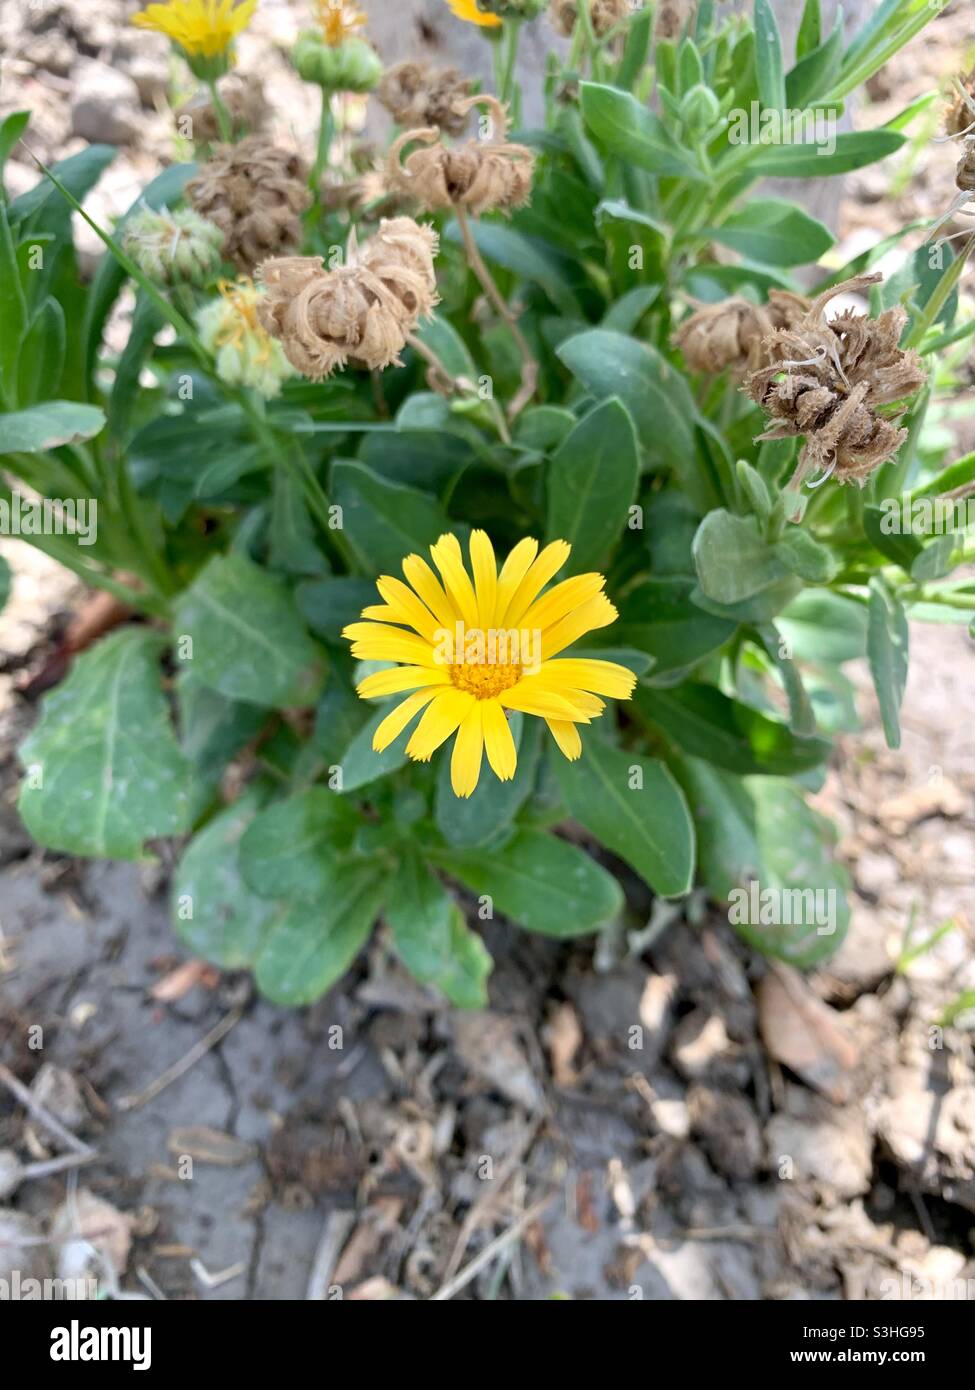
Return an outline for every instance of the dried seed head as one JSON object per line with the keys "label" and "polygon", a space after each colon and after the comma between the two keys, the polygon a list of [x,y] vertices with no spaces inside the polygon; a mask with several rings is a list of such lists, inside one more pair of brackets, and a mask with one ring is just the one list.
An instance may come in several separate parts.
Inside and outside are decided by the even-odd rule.
{"label": "dried seed head", "polygon": [[467,123],[468,111],[459,109],[457,105],[470,95],[473,80],[462,76],[455,68],[434,68],[423,62],[407,61],[396,65],[387,71],[377,90],[378,98],[399,125],[405,128],[436,127],[452,136],[461,136]]}
{"label": "dried seed head", "polygon": [[808,309],[809,301],[788,291],[772,290],[766,306],[757,306],[742,297],[736,296],[717,304],[703,307],[688,318],[675,333],[673,341],[682,352],[691,371],[717,374],[729,368],[738,379],[756,370],[766,361],[762,352],[763,341],[777,328],[789,327],[798,321]]}
{"label": "dried seed head", "polygon": [[437,301],[434,261],[438,244],[435,230],[405,217],[382,222],[378,232],[360,249],[351,241],[347,265],[333,271],[324,271],[321,257],[292,257],[267,261],[259,271],[268,294],[259,309],[266,330],[279,340],[288,359],[303,376],[321,380],[350,362],[375,371],[399,363],[399,355],[421,318],[430,314]]}
{"label": "dried seed head", "polygon": [[[270,115],[270,108],[265,98],[262,82],[253,76],[235,72],[224,77],[218,85],[219,94],[229,115],[234,137],[261,132],[264,128]],[[198,144],[213,144],[221,138],[218,120],[209,93],[202,87],[192,99],[176,111],[176,123],[178,132]]]}
{"label": "dried seed head", "polygon": [[660,0],[655,19],[654,34],[655,40],[677,40],[694,18],[696,10],[696,0]]}
{"label": "dried seed head", "polygon": [[947,136],[958,137],[970,132],[975,122],[975,68],[966,76],[957,78],[953,90],[953,95],[945,110],[945,131]]}
{"label": "dried seed head", "polygon": [[825,291],[810,303],[807,313],[792,326],[776,329],[763,341],[762,350],[770,363],[750,375],[745,388],[770,416],[771,428],[760,438],[771,439],[806,436],[799,467],[805,470],[814,465],[835,476],[838,481],[863,483],[872,471],[895,454],[907,433],[876,411],[879,407],[907,400],[927,379],[917,353],[899,347],[907,312],[899,305],[875,318],[847,311],[828,322],[825,317],[826,305],[839,294],[857,292],[883,279],[879,274],[861,275]]}
{"label": "dried seed head", "polygon": [[[590,10],[593,30],[597,38],[603,38],[632,14],[637,6],[629,0],[591,0]],[[579,16],[579,0],[553,0],[550,12],[552,22],[557,31],[568,38],[575,29]]]}
{"label": "dried seed head", "polygon": [[217,375],[229,385],[241,385],[255,390],[267,399],[278,396],[283,382],[295,374],[280,345],[270,336],[261,323],[262,294],[248,278],[235,283],[223,282],[219,285],[220,297],[202,308],[197,315],[197,324],[203,346],[214,356]]}
{"label": "dried seed head", "polygon": [[154,210],[145,206],[126,221],[123,237],[123,247],[145,274],[158,285],[170,285],[183,282],[202,286],[216,274],[221,265],[224,236],[219,227],[190,209],[178,209],[172,212],[165,208]]}
{"label": "dried seed head", "polygon": [[[460,100],[457,108],[465,115],[478,106],[487,106],[491,116],[492,138],[488,140],[472,140],[456,148],[444,146],[438,130],[431,128],[412,130],[399,137],[390,148],[387,163],[387,182],[390,188],[410,197],[428,212],[460,205],[477,218],[488,211],[508,212],[526,204],[530,199],[535,156],[527,147],[506,142],[508,124],[505,109],[493,96],[479,95]],[[406,146],[420,141],[426,147],[414,150],[401,162],[401,156]]]}
{"label": "dried seed head", "polygon": [[242,272],[251,272],[266,258],[288,252],[299,246],[302,232],[300,217],[311,203],[306,166],[298,156],[277,146],[263,136],[254,135],[233,146],[222,146],[188,185],[185,192],[197,211],[220,227],[225,236],[225,254]]}

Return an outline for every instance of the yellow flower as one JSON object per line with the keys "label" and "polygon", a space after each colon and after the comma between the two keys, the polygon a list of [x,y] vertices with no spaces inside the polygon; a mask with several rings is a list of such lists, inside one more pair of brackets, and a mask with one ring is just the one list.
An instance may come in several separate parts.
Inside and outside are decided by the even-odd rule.
{"label": "yellow flower", "polygon": [[235,9],[235,0],[168,0],[168,3],[152,3],[131,18],[135,25],[163,33],[190,57],[214,58],[225,54],[249,22],[256,8],[257,0],[243,0]]}
{"label": "yellow flower", "polygon": [[485,12],[479,9],[475,0],[446,0],[449,6],[455,15],[465,21],[484,27],[499,27],[503,21],[496,15]]}
{"label": "yellow flower", "polygon": [[571,547],[560,539],[540,550],[535,539],[520,540],[498,571],[492,544],[485,532],[474,530],[470,540],[470,575],[456,536],[444,534],[430,550],[440,578],[421,556],[412,553],[403,560],[404,580],[384,575],[376,582],[383,604],[365,608],[362,619],[343,630],[356,659],[402,663],[367,676],[356,689],[366,699],[411,692],[377,727],[372,745],[378,753],[391,744],[422,709],[424,713],[405,747],[409,758],[425,762],[456,731],[451,762],[452,788],[458,797],[469,797],[478,784],[483,750],[499,780],[511,780],[516,770],[516,748],[506,715],[512,710],[543,718],[564,755],[574,761],[583,750],[577,725],[589,723],[606,709],[601,696],[629,700],[637,679],[626,667],[610,662],[582,657],[559,658],[559,654],[585,634],[613,623],[618,613],[604,594],[605,578],[597,573],[578,575],[545,589],[569,557]]}
{"label": "yellow flower", "polygon": [[316,0],[319,25],[327,45],[337,47],[367,24],[367,17],[349,0]]}

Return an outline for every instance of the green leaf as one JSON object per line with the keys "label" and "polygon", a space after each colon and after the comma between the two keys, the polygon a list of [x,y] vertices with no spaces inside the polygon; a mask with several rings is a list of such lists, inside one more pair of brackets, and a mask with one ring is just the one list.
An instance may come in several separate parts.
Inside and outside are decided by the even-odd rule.
{"label": "green leaf", "polygon": [[753,261],[776,266],[798,266],[817,261],[834,243],[834,236],[823,223],[788,201],[775,198],[750,201],[727,217],[717,228],[705,229],[712,238]]}
{"label": "green leaf", "polygon": [[584,81],[581,85],[582,112],[587,127],[605,149],[628,163],[656,175],[675,175],[685,179],[702,180],[704,176],[691,153],[681,148],[672,138],[657,115],[629,93],[601,84]]}
{"label": "green leaf", "polygon": [[789,109],[803,109],[824,95],[834,83],[840,72],[843,56],[844,34],[841,16],[837,16],[837,21],[829,38],[802,57],[786,77],[786,101]]}
{"label": "green leaf", "polygon": [[[18,353],[26,327],[27,309],[15,248],[6,206],[0,198],[0,393],[0,399],[12,404],[16,402],[16,384]],[[4,451],[0,443],[0,454]]]}
{"label": "green leaf", "polygon": [[696,417],[696,407],[685,376],[651,346],[622,334],[602,329],[596,329],[574,336],[559,347],[556,355],[598,401],[617,397],[630,413],[647,464],[653,469],[672,469],[695,504],[705,509],[715,501],[711,485],[701,476],[692,424]]}
{"label": "green leaf", "polygon": [[269,527],[269,562],[272,567],[290,574],[305,575],[319,575],[328,571],[328,563],[317,543],[316,532],[301,483],[289,470],[279,468],[273,472],[273,489]]}
{"label": "green leaf", "polygon": [[455,1006],[463,1008],[484,1008],[488,1001],[486,985],[493,963],[479,935],[467,929],[463,914],[450,894],[414,848],[405,854],[392,884],[386,918],[392,933],[394,948],[404,964],[419,981],[438,987]]}
{"label": "green leaf", "polygon": [[260,569],[238,552],[214,557],[177,601],[176,639],[191,638],[189,655],[181,655],[201,681],[230,698],[272,708],[304,707],[314,703],[324,685],[325,671],[323,653],[308,636],[289,590],[276,578]]}
{"label": "green leaf", "polygon": [[907,682],[909,655],[909,626],[903,606],[878,577],[870,585],[868,644],[869,663],[878,699],[888,748],[899,748],[901,739],[899,712]]}
{"label": "green leaf", "polygon": [[822,41],[822,27],[821,0],[805,0],[797,36],[796,51],[797,61],[806,58],[820,46]]}
{"label": "green leaf", "polygon": [[57,389],[61,381],[65,358],[67,333],[64,311],[56,299],[48,297],[37,307],[20,348],[17,377],[18,389],[18,404],[30,406],[42,396]]}
{"label": "green leaf", "polygon": [[827,584],[835,577],[839,568],[831,551],[812,537],[809,533],[791,525],[774,547],[775,556],[783,563],[790,572],[812,584]]}
{"label": "green leaf", "polygon": [[694,580],[681,576],[645,579],[629,590],[619,604],[620,620],[613,630],[614,640],[650,654],[654,659],[651,684],[675,684],[704,658],[721,648],[733,634],[737,626],[735,622],[703,612],[691,603],[691,594],[695,587]]}
{"label": "green leaf", "polygon": [[144,628],[129,628],[102,640],[79,658],[65,683],[47,696],[38,725],[22,745],[19,754],[28,774],[21,788],[19,810],[36,843],[66,853],[105,858],[138,859],[146,839],[180,833],[188,828],[189,772],[171,726],[159,670],[160,637]]}
{"label": "green leaf", "polygon": [[342,775],[342,792],[347,793],[359,790],[403,767],[408,760],[405,751],[408,734],[405,730],[382,753],[372,750],[373,735],[392,707],[385,700],[354,736],[337,763]]}
{"label": "green leaf", "polygon": [[780,111],[785,108],[786,100],[782,48],[778,26],[770,0],[754,0],[754,22],[756,46],[756,62],[760,101],[764,108]]}
{"label": "green leaf", "polygon": [[527,930],[558,938],[569,938],[591,932],[615,918],[623,908],[623,894],[614,878],[579,848],[538,830],[520,829],[502,848],[491,850],[436,850],[436,859],[446,871],[478,895],[491,897],[494,907]]}
{"label": "green leaf", "polygon": [[335,576],[306,581],[298,585],[296,596],[299,608],[312,631],[332,643],[340,642],[343,628],[360,618],[363,608],[380,601],[374,581],[347,576]]}
{"label": "green leaf", "polygon": [[154,349],[156,335],[166,322],[158,307],[141,289],[137,294],[128,339],[117,365],[108,410],[108,426],[113,437],[120,439],[126,435],[132,415],[141,391],[140,376]]}
{"label": "green leaf", "polygon": [[337,461],[332,468],[332,501],[342,507],[342,529],[358,560],[369,573],[396,573],[405,555],[428,547],[450,528],[450,524],[437,499],[414,488],[392,483],[374,475],[360,463]]}
{"label": "green leaf", "polygon": [[[69,192],[81,202],[97,183],[107,166],[116,158],[118,151],[115,147],[104,144],[92,144],[75,154],[54,164],[52,171]],[[12,224],[23,222],[37,214],[52,197],[57,199],[61,196],[52,180],[42,176],[36,185],[9,204],[9,216]]]}
{"label": "green leaf", "polygon": [[842,133],[835,136],[836,148],[831,152],[826,144],[800,143],[769,145],[748,163],[749,173],[756,176],[802,178],[826,177],[844,173],[870,165],[886,158],[904,145],[907,137],[894,131],[876,130],[863,132]]}
{"label": "green leaf", "polygon": [[326,898],[314,903],[301,903],[288,906],[272,925],[257,959],[255,973],[258,989],[275,1004],[292,1007],[310,1004],[322,996],[348,969],[367,940],[382,906],[387,886],[381,867],[371,861],[338,865]]}
{"label": "green leaf", "polygon": [[[676,760],[673,768],[684,788],[697,826],[700,875],[715,897],[730,902],[729,920],[742,937],[759,951],[805,970],[834,953],[842,942],[850,920],[847,899],[849,876],[832,858],[829,824],[809,808],[800,789],[791,781],[769,777],[742,778],[689,756]],[[777,900],[776,921],[762,922],[760,895],[756,912],[752,896],[771,888]],[[783,921],[787,913],[796,920]]]}
{"label": "green leaf", "polygon": [[541,743],[541,725],[536,718],[525,719],[516,712],[511,719],[512,733],[519,757],[514,778],[502,783],[492,772],[484,771],[474,792],[469,798],[457,798],[451,786],[449,750],[440,756],[435,808],[436,826],[448,844],[461,848],[470,848],[488,843],[506,831],[535,787]]}
{"label": "green leaf", "polygon": [[736,516],[723,508],[709,513],[701,523],[694,540],[693,553],[701,588],[706,597],[719,604],[734,605],[768,588],[789,574],[786,566],[764,539],[757,518]]}
{"label": "green leaf", "polygon": [[647,689],[639,686],[635,696],[636,709],[653,725],[660,729],[682,751],[739,774],[789,775],[819,766],[829,757],[832,747],[830,740],[813,737],[795,737],[787,726],[728,696],[713,686],[697,683],[686,683],[674,689]]}
{"label": "green leaf", "polygon": [[569,812],[605,846],[623,859],[658,893],[669,898],[686,894],[692,887],[695,856],[694,828],[683,794],[664,763],[615,747],[595,736],[585,741],[582,758],[575,764],[560,758],[556,761],[557,777]]}
{"label": "green leaf", "polygon": [[105,425],[105,414],[98,407],[67,401],[49,401],[23,410],[0,415],[0,454],[46,452],[66,444],[81,442],[98,434]]}
{"label": "green leaf", "polygon": [[3,198],[2,182],[4,168],[7,160],[26,129],[30,118],[30,110],[12,112],[0,124],[0,202]]}
{"label": "green leaf", "polygon": [[191,669],[185,669],[177,678],[178,721],[182,748],[193,773],[193,820],[206,808],[216,792],[228,764],[262,730],[267,713],[255,705],[232,701],[198,680]]}
{"label": "green leaf", "polygon": [[570,572],[583,573],[600,568],[626,529],[628,511],[635,497],[639,468],[637,441],[631,415],[617,398],[611,398],[597,406],[579,422],[554,455],[549,468],[547,538],[561,538],[573,545]]}
{"label": "green leaf", "polygon": [[11,574],[9,566],[4,557],[0,554],[0,611],[1,613],[8,599],[11,587]]}
{"label": "green leaf", "polygon": [[338,865],[347,854],[358,821],[354,809],[334,791],[315,785],[266,807],[253,819],[241,842],[242,868],[244,880],[253,892],[265,899],[312,901],[327,897]]}
{"label": "green leaf", "polygon": [[187,846],[174,877],[172,893],[172,918],[177,935],[193,953],[228,971],[251,966],[280,907],[253,894],[240,873],[240,843],[259,806],[260,796],[252,789],[212,819]]}
{"label": "green leaf", "polygon": [[799,660],[840,664],[867,656],[867,608],[862,604],[834,593],[806,591],[791,602],[779,619],[778,626],[794,654]]}

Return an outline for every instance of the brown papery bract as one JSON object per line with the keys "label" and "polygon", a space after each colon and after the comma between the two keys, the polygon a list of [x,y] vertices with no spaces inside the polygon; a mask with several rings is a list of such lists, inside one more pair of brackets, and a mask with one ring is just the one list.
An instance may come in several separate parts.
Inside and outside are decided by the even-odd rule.
{"label": "brown papery bract", "polygon": [[[530,200],[535,155],[525,146],[507,142],[508,122],[505,107],[495,98],[485,94],[464,99],[459,105],[465,116],[479,106],[487,107],[494,131],[490,140],[471,140],[458,147],[444,145],[439,130],[432,128],[418,129],[403,133],[391,146],[387,162],[387,182],[389,187],[407,195],[428,212],[460,205],[476,218],[490,211],[509,212],[526,204]],[[426,146],[401,157],[407,146],[418,142]]]}
{"label": "brown papery bract", "polygon": [[704,306],[689,317],[674,334],[673,342],[683,353],[687,366],[693,371],[717,375],[728,368],[739,380],[767,362],[762,350],[763,341],[776,329],[790,327],[799,321],[808,310],[810,301],[785,290],[772,290],[766,305],[758,306],[740,296],[735,296],[717,304]]}
{"label": "brown papery bract", "polygon": [[811,302],[808,311],[794,326],[775,330],[761,345],[771,364],[756,371],[749,377],[745,388],[770,416],[770,428],[760,439],[806,437],[798,468],[801,476],[815,469],[832,475],[840,482],[855,482],[862,486],[874,469],[894,456],[907,434],[887,416],[879,414],[877,408],[907,401],[925,382],[926,376],[917,352],[899,348],[907,314],[899,305],[874,318],[848,311],[827,322],[824,313],[829,302],[840,294],[860,292],[883,278],[878,274],[861,275],[828,289]]}
{"label": "brown papery bract", "polygon": [[301,215],[311,204],[307,167],[299,156],[274,144],[262,135],[251,135],[236,145],[222,146],[187,185],[186,194],[196,210],[218,226],[225,236],[224,254],[244,273],[251,273],[266,258],[284,255],[300,246],[302,234]]}
{"label": "brown papery bract", "polygon": [[438,301],[434,265],[438,244],[436,231],[407,217],[383,221],[378,232],[360,249],[352,241],[346,266],[327,272],[320,257],[291,257],[268,260],[258,273],[267,291],[258,311],[264,328],[281,343],[288,360],[302,375],[318,381],[350,363],[375,371],[399,363],[399,355],[422,318],[429,315]]}
{"label": "brown papery bract", "polygon": [[454,68],[434,68],[425,62],[404,61],[388,69],[375,94],[401,127],[408,128],[436,127],[452,136],[462,135],[468,120],[468,112],[460,106],[470,94],[474,80],[465,77]]}

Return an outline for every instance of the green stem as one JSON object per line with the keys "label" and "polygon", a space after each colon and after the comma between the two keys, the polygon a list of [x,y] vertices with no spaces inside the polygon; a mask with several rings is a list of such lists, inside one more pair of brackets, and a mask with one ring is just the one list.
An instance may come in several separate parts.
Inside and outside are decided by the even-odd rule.
{"label": "green stem", "polygon": [[316,194],[321,179],[329,163],[330,150],[335,131],[335,120],[332,110],[332,92],[330,88],[322,87],[322,109],[318,134],[316,158],[309,179],[309,185]]}
{"label": "green stem", "polygon": [[516,121],[519,115],[514,106],[517,96],[515,81],[515,74],[520,40],[521,22],[515,19],[510,19],[505,22],[502,38],[502,50],[499,95],[501,102],[513,109]]}
{"label": "green stem", "polygon": [[219,93],[216,80],[209,80],[207,84],[211,95],[211,100],[221,138],[224,142],[229,143],[233,141],[233,125],[228,111]]}

